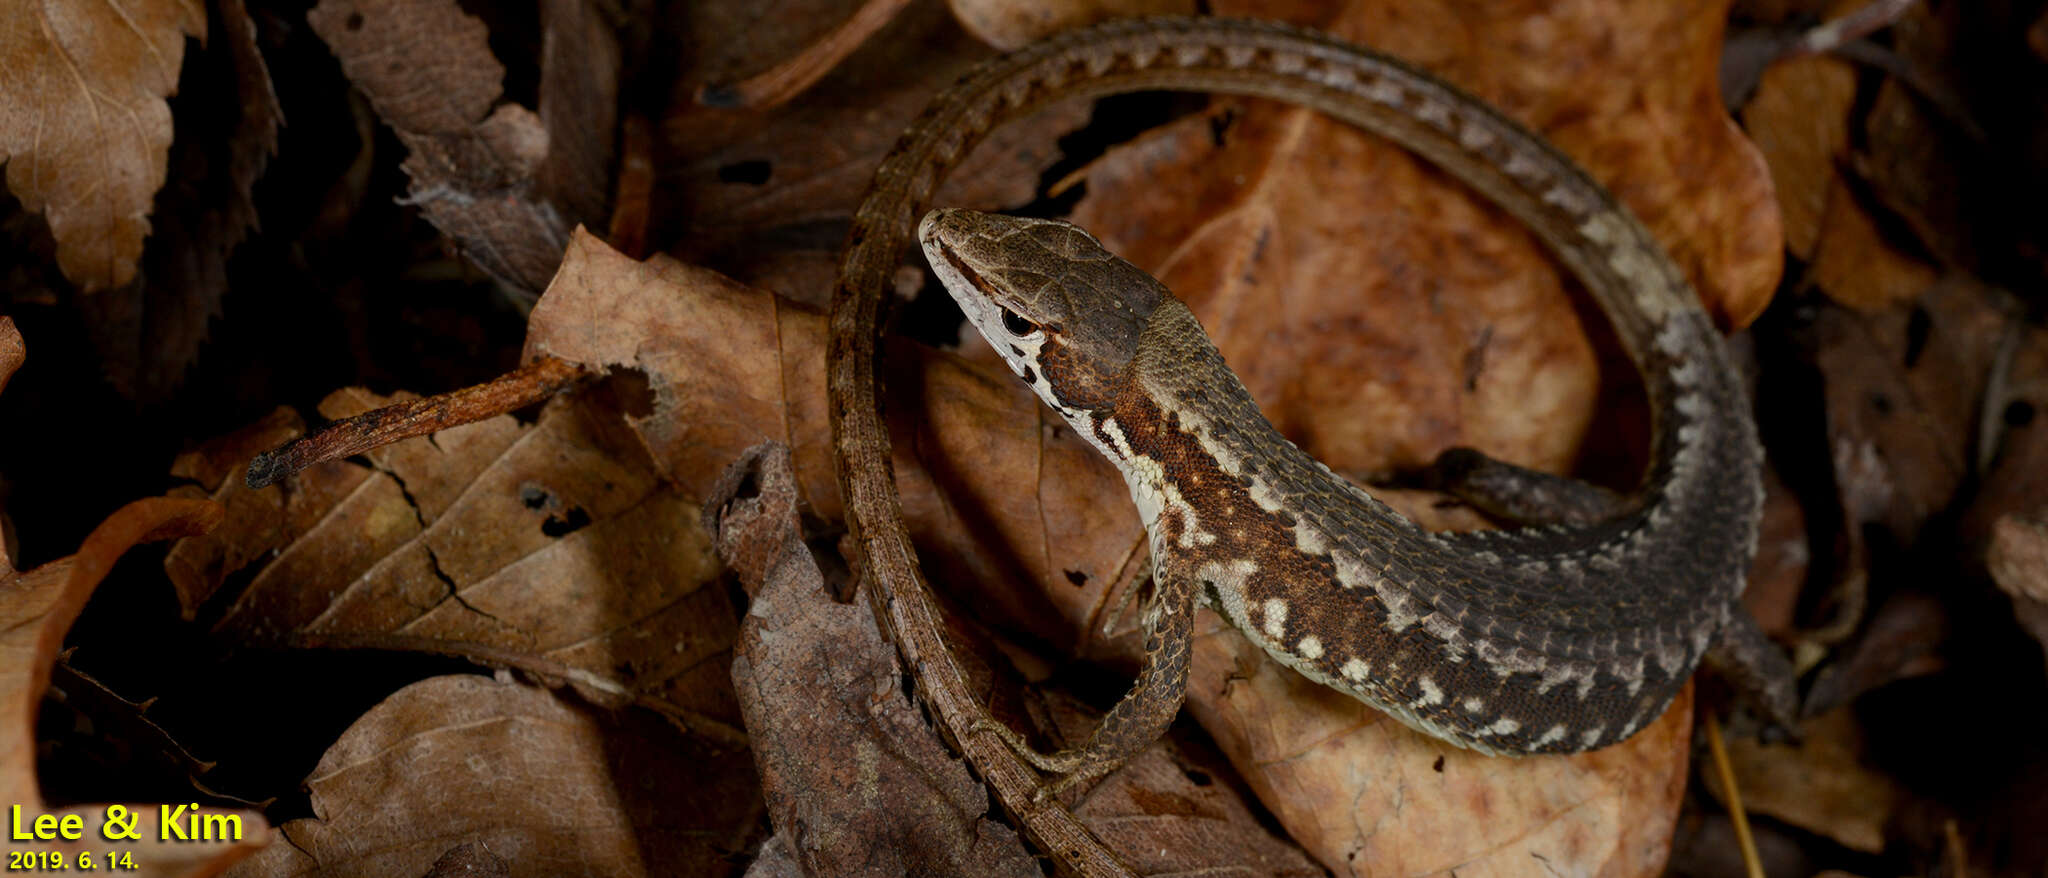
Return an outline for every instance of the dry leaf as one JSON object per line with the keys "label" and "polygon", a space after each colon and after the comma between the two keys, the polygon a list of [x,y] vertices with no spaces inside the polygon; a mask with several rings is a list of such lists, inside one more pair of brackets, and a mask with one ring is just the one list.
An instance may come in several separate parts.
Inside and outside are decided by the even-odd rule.
{"label": "dry leaf", "polygon": [[1062,31],[1082,27],[1108,19],[1149,15],[1189,15],[1197,13],[1199,4],[1191,0],[1059,0],[1055,2],[1019,3],[1006,0],[947,0],[947,5],[961,26],[980,41],[1007,51]]}
{"label": "dry leaf", "polygon": [[533,687],[475,676],[442,676],[404,687],[361,717],[332,745],[307,780],[315,816],[282,824],[279,842],[227,873],[234,878],[320,874],[423,875],[449,850],[465,842],[478,842],[507,864],[513,876],[721,876],[731,873],[730,857],[758,819],[751,765],[744,751],[712,751],[643,715],[609,716]]}
{"label": "dry leaf", "polygon": [[1829,190],[1809,272],[1815,284],[1833,300],[1855,309],[1874,310],[1905,305],[1926,293],[1940,278],[1940,273],[1924,260],[1906,252],[1888,238],[1878,221],[1848,186],[1836,186]]}
{"label": "dry leaf", "polygon": [[[883,155],[930,98],[992,52],[959,31],[938,3],[913,4],[813,88],[767,116],[708,109],[686,99],[663,120],[663,174],[675,181],[666,199],[687,209],[673,256],[814,306],[824,306],[831,289],[847,222]],[[734,71],[752,72],[804,47],[827,22],[841,22],[857,4],[781,2],[771,8],[686,3],[678,28],[698,37],[682,57],[677,94],[692,94],[701,83],[730,80]],[[1029,124],[1000,129],[955,172],[939,194],[944,204],[986,207],[1021,204],[1033,198],[1038,177],[1059,155],[1053,137],[1079,127],[1088,119],[1088,103],[1070,100],[1052,107]]]}
{"label": "dry leaf", "polygon": [[[1894,780],[1861,764],[1862,732],[1850,710],[1838,709],[1801,723],[1801,744],[1794,746],[1761,744],[1752,739],[1730,738],[1727,750],[1743,805],[1753,812],[1772,816],[1802,829],[1824,835],[1852,849],[1872,854],[1882,853],[1886,843],[1885,827],[1902,792]],[[1705,784],[1718,798],[1725,798],[1717,773],[1702,770]]]}
{"label": "dry leaf", "polygon": [[1769,166],[1783,224],[1787,251],[1802,259],[1812,259],[1821,234],[1823,218],[1834,191],[1842,185],[1837,166],[1847,157],[1850,115],[1856,94],[1856,71],[1849,62],[1832,56],[1816,55],[1784,60],[1765,69],[1754,96],[1742,110],[1743,127]]}
{"label": "dry leaf", "polygon": [[[26,572],[19,572],[0,558],[0,669],[0,704],[5,704],[5,733],[0,735],[0,802],[19,806],[25,814],[77,815],[86,833],[82,840],[38,842],[34,848],[73,857],[89,851],[96,859],[109,845],[99,834],[110,805],[46,810],[36,780],[35,718],[65,634],[97,585],[121,555],[136,544],[203,532],[220,522],[221,509],[206,501],[157,498],[137,501],[115,512],[88,536],[77,553]],[[209,876],[267,844],[267,828],[261,814],[206,809],[205,814],[236,818],[243,834],[235,843],[197,843],[162,837],[151,823],[159,816],[157,805],[121,805],[140,817],[139,838],[113,846],[132,855],[139,876]]]}
{"label": "dry leaf", "polygon": [[1955,275],[1932,288],[1912,304],[1860,312],[1831,307],[1818,309],[1810,328],[1814,360],[1824,382],[1829,444],[1848,528],[1858,529],[1871,522],[1881,523],[1902,544],[1910,544],[1929,518],[1948,506],[1973,466],[1971,457],[1981,395],[2006,318],[1992,289]]}
{"label": "dry leaf", "polygon": [[[517,104],[499,103],[504,68],[490,51],[486,27],[451,0],[324,0],[308,13],[308,21],[341,61],[344,72],[412,153],[402,165],[412,181],[410,200],[480,268],[520,290],[543,289],[555,270],[571,220],[533,184],[545,166],[551,185],[573,186],[584,180],[591,151],[609,140],[581,137],[572,158],[550,159],[553,139],[541,116]],[[549,93],[570,100],[604,91],[604,86],[573,76],[559,80]],[[591,31],[566,12],[551,32],[565,52]],[[579,114],[575,123],[611,130],[606,101],[578,108],[601,119]]]}
{"label": "dry leaf", "polygon": [[[1978,266],[1982,218],[1994,210],[1997,191],[2013,188],[2011,183],[1976,186],[1971,174],[2003,157],[1964,137],[1928,98],[1889,76],[1881,84],[1863,120],[1863,153],[1857,157],[1856,168],[1879,202],[1915,236],[1917,244],[1946,266]],[[1892,30],[1894,44],[1915,76],[1939,89],[1946,89],[1962,75],[1957,58],[1963,46],[1959,10],[1914,4]],[[2019,167],[1999,171],[2032,175],[2033,157],[2017,150],[2010,160]],[[2023,213],[2013,221],[2025,223],[2025,207],[2012,208]],[[1985,91],[1987,99],[1998,92]]]}
{"label": "dry leaf", "polygon": [[141,272],[133,283],[79,301],[108,378],[123,395],[142,402],[161,402],[182,385],[228,289],[227,257],[258,224],[252,189],[275,150],[283,117],[267,66],[258,48],[256,28],[241,0],[220,0],[210,49],[191,58],[184,80],[192,94],[180,103],[170,161],[170,177],[155,201],[156,231],[144,253]]}
{"label": "dry leaf", "polygon": [[[1217,754],[1204,748],[1205,760],[1196,763],[1180,748],[1178,736],[1172,734],[1137,754],[1124,767],[1104,778],[1073,811],[1139,875],[1239,874],[1307,878],[1327,874],[1302,849],[1252,813],[1238,786],[1215,780],[1228,767]],[[1051,712],[1069,744],[1079,744],[1101,719],[1101,712],[1085,708],[1073,699],[1055,695]]]}
{"label": "dry leaf", "polygon": [[2007,327],[2007,337],[1998,343],[2001,355],[1994,359],[1986,382],[1977,431],[1976,462],[1980,475],[1977,492],[1959,527],[1962,545],[1976,547],[1988,544],[1999,520],[2009,516],[2030,517],[2039,512],[2043,496],[2048,498],[2048,417],[2042,417],[2048,410],[2048,330],[2035,324],[2016,321]]}
{"label": "dry leaf", "polygon": [[790,853],[813,875],[963,874],[1033,876],[1040,874],[1036,861],[1012,829],[982,819],[993,805],[981,781],[940,740],[906,694],[896,650],[880,635],[865,597],[844,604],[833,600],[800,532],[795,490],[786,447],[764,443],[737,459],[705,502],[722,556],[734,565],[753,599],[733,659],[732,670],[772,820]]}
{"label": "dry leaf", "polygon": [[186,36],[204,37],[206,17],[201,0],[140,0],[126,4],[61,2],[11,4],[0,35],[0,113],[0,160],[7,164],[7,186],[28,210],[44,213],[58,246],[57,259],[67,279],[88,292],[123,286],[132,280],[150,225],[147,218],[156,190],[164,183],[173,127],[165,97],[176,91]]}
{"label": "dry leaf", "polygon": [[541,193],[558,205],[572,222],[599,225],[604,219],[609,196],[622,49],[614,29],[605,12],[605,0],[546,0],[541,4],[542,46],[539,115],[548,136],[548,152],[534,174]]}
{"label": "dry leaf", "polygon": [[11,317],[0,315],[0,391],[4,391],[7,381],[25,359],[25,346],[21,335]]}
{"label": "dry leaf", "polygon": [[2013,601],[2015,616],[2024,629],[2048,650],[2048,523],[2038,513],[2033,516],[2008,515],[2000,518],[1994,525],[1987,553],[1987,566],[1996,583]]}
{"label": "dry leaf", "polygon": [[[720,740],[734,740],[737,715],[725,668],[737,621],[699,525],[695,499],[666,488],[618,417],[618,401],[597,391],[552,402],[532,426],[504,416],[378,449],[367,455],[372,465],[332,461],[296,475],[285,490],[250,491],[239,477],[206,462],[225,455],[206,448],[180,462],[229,512],[228,524],[210,536],[181,542],[165,562],[189,610],[206,602],[231,574],[262,561],[216,626],[237,639],[417,649],[460,654],[489,664],[517,666],[569,684],[601,703],[639,702]],[[346,390],[331,397],[323,413],[338,418],[381,405],[386,400]],[[244,451],[273,441],[292,425],[276,418],[227,444]]]}

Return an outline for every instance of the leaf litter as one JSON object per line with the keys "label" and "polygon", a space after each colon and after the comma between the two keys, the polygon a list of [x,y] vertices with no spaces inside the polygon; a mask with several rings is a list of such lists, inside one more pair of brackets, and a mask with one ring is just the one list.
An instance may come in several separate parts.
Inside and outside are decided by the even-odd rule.
{"label": "leaf litter", "polygon": [[[309,465],[277,486],[252,491],[242,464],[314,427],[453,388],[428,373],[372,391],[309,387],[307,413],[251,397],[235,419],[208,418],[158,448],[176,495],[221,518],[211,534],[184,537],[163,555],[176,606],[163,621],[237,649],[454,655],[500,675],[425,675],[378,698],[339,739],[300,742],[309,779],[237,791],[269,805],[285,844],[272,844],[235,874],[314,869],[402,873],[472,862],[507,874],[840,874],[1030,870],[1041,822],[998,809],[919,710],[925,682],[880,640],[861,594],[857,563],[838,556],[840,514],[823,396],[826,303],[845,222],[870,170],[928,96],[990,50],[1103,13],[1111,4],[1065,4],[1038,20],[1001,4],[692,4],[671,19],[630,4],[545,2],[530,19],[435,0],[322,0],[308,18],[402,150],[361,149],[349,190],[402,198],[516,300],[545,288],[521,339],[490,339],[491,355],[573,368],[551,400]],[[2042,711],[2012,704],[2040,686],[2040,313],[2034,223],[1999,222],[2034,176],[1994,193],[1980,181],[2014,158],[1977,135],[2030,120],[1969,91],[1971,51],[2001,29],[1949,6],[1744,5],[1734,22],[1832,52],[1759,61],[1751,92],[1735,98],[1736,128],[1717,89],[1727,11],[1626,1],[1481,10],[1373,3],[1224,4],[1214,12],[1281,17],[1331,30],[1434,70],[1548,134],[1649,222],[1727,327],[1751,327],[1736,343],[1753,374],[1774,470],[1751,599],[1807,670],[1813,714],[1796,746],[1730,737],[1737,781],[1771,873],[1946,871],[2024,875],[2048,854],[2026,835],[2042,776]],[[1638,471],[1647,429],[1633,379],[1606,330],[1526,233],[1416,160],[1312,114],[1259,101],[1142,99],[1067,107],[997,134],[940,201],[1068,215],[1160,275],[1195,307],[1270,417],[1342,473],[1374,480],[1407,471],[1448,444],[1625,487]],[[1692,781],[1694,704],[1718,714],[1714,686],[1686,696],[1660,722],[1616,748],[1560,759],[1474,758],[1410,731],[1270,663],[1212,616],[1201,632],[1189,720],[1071,815],[1139,872],[1721,874],[1730,801],[1717,781]],[[1145,562],[1142,531],[1113,470],[968,339],[959,355],[900,340],[888,347],[886,382],[897,478],[912,534],[948,613],[943,630],[975,668],[971,695],[1046,742],[1078,740],[1136,667],[1135,617],[1124,600]],[[218,85],[183,97],[134,165],[143,185],[104,189],[119,245],[80,255],[98,233],[14,177],[79,153],[4,139],[16,207],[46,214],[57,266],[80,290],[158,281],[137,225],[184,143],[184,101],[222,100]],[[781,578],[717,560],[700,505],[729,462],[765,440],[788,446],[786,508],[767,542]],[[249,197],[259,161],[201,201],[231,220],[208,234],[225,246],[158,231],[166,256],[188,251],[234,266],[233,243],[266,203]],[[615,152],[644,149],[659,172],[652,187],[619,171],[625,230],[668,251],[643,261],[625,258],[576,222],[603,225]],[[206,392],[155,375],[205,333],[126,363],[107,347],[105,371],[136,397]],[[945,309],[913,265],[896,279],[918,338],[950,340]],[[1422,522],[1448,528],[1487,526],[1434,494],[1381,493]],[[182,44],[240,5],[190,6],[152,32],[152,45]],[[769,99],[718,105],[720,84],[799,69]],[[180,79],[135,74],[117,90],[147,115]],[[278,29],[309,25],[265,7],[234,46],[275,46]],[[150,338],[130,317],[79,310],[102,338]],[[1845,41],[1814,42],[1816,17],[1859,14]],[[41,112],[77,112],[58,93],[23,91]],[[925,802],[936,822],[905,821],[886,806]],[[6,495],[13,518],[63,502]],[[652,115],[653,143],[613,135]],[[295,123],[348,108],[291,105]],[[1987,716],[1985,723],[1938,725],[1936,716]]]}

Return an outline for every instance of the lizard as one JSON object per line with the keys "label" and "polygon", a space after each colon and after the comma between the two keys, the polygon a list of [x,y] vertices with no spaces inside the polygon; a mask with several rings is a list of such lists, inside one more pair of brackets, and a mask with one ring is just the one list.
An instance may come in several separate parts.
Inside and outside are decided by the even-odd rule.
{"label": "lizard", "polygon": [[[1186,696],[1195,605],[1209,605],[1282,664],[1449,743],[1494,755],[1580,752],[1621,742],[1660,714],[1704,657],[1711,657],[1779,723],[1797,711],[1790,666],[1738,603],[1760,520],[1762,450],[1735,367],[1687,280],[1640,222],[1562,152],[1473,96],[1393,58],[1288,24],[1212,18],[1126,19],[1056,36],[987,63],[936,98],[885,158],[853,219],[832,310],[828,374],[837,462],[848,524],[869,574],[891,589],[924,589],[889,470],[889,443],[876,403],[876,323],[885,283],[915,236],[942,284],[1010,368],[1121,471],[1148,530],[1154,594],[1143,619],[1146,660],[1135,683],[1080,747],[1041,755],[1005,726],[992,729],[1062,788],[1109,771],[1162,734]],[[1597,301],[1642,376],[1654,417],[1649,466],[1635,492],[1621,497],[1454,448],[1439,461],[1499,509],[1539,510],[1559,498],[1580,511],[1539,528],[1442,534],[1425,531],[1294,446],[1268,423],[1188,309],[1156,280],[1067,223],[927,207],[938,184],[986,132],[1053,100],[1164,88],[1273,97],[1314,109],[1391,140],[1426,159],[1526,224]]]}

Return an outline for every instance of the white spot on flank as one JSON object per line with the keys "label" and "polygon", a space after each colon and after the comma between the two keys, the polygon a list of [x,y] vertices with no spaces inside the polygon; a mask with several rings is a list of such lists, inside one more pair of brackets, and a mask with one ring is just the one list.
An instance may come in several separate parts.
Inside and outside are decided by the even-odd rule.
{"label": "white spot on flank", "polygon": [[1367,98],[1383,105],[1399,107],[1402,103],[1404,95],[1400,87],[1387,79],[1378,79],[1366,86],[1362,91]]}
{"label": "white spot on flank", "polygon": [[1494,139],[1490,131],[1478,124],[1468,121],[1459,133],[1460,144],[1470,151],[1476,151],[1492,143]]}
{"label": "white spot on flank", "polygon": [[1380,590],[1379,595],[1386,615],[1385,624],[1392,633],[1398,634],[1403,632],[1420,620],[1411,610],[1411,602],[1406,595],[1390,588]]}
{"label": "white spot on flank", "polygon": [[1309,635],[1302,638],[1297,645],[1297,653],[1304,658],[1312,660],[1319,659],[1323,653],[1323,647],[1318,638],[1313,635]]}
{"label": "white spot on flank", "polygon": [[1522,151],[1510,152],[1507,163],[1502,170],[1511,178],[1521,182],[1526,186],[1543,179],[1547,176],[1542,166]]}
{"label": "white spot on flank", "polygon": [[1495,735],[1508,735],[1513,734],[1520,730],[1521,726],[1518,721],[1510,718],[1502,718],[1488,727],[1487,731]]}
{"label": "white spot on flank", "polygon": [[1352,87],[1356,81],[1356,74],[1348,68],[1338,67],[1328,67],[1319,70],[1312,74],[1315,79],[1326,85],[1344,89]]}
{"label": "white spot on flank", "polygon": [[1353,658],[1346,661],[1339,672],[1346,678],[1358,682],[1364,681],[1370,675],[1370,666],[1358,658]]}
{"label": "white spot on flank", "polygon": [[1277,598],[1268,598],[1263,605],[1262,631],[1270,638],[1277,641],[1284,636],[1285,625],[1288,609],[1287,603],[1283,599]]}
{"label": "white spot on flank", "polygon": [[1482,712],[1484,708],[1484,704],[1481,699],[1474,697],[1468,697],[1463,702],[1463,707],[1467,712],[1476,714]]}
{"label": "white spot on flank", "polygon": [[1598,744],[1604,731],[1604,726],[1597,726],[1582,733],[1582,740],[1583,746],[1590,749]]}
{"label": "white spot on flank", "polygon": [[1541,679],[1536,690],[1538,696],[1546,695],[1549,691],[1560,684],[1570,682],[1578,675],[1578,671],[1568,664],[1560,663],[1541,671]]}
{"label": "white spot on flank", "polygon": [[1417,677],[1417,684],[1423,695],[1412,704],[1418,707],[1439,704],[1445,700],[1443,691],[1437,687],[1433,680],[1426,676]]}
{"label": "white spot on flank", "polygon": [[1568,734],[1565,725],[1560,724],[1552,727],[1546,731],[1531,744],[1532,749],[1539,748],[1563,739]]}

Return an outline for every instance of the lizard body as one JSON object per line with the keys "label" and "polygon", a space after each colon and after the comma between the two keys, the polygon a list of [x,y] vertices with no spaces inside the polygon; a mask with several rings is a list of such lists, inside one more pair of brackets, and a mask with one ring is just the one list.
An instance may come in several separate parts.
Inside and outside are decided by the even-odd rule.
{"label": "lizard body", "polygon": [[880,292],[939,180],[988,129],[1052,99],[1151,89],[1203,90],[1274,97],[1305,105],[1382,135],[1425,157],[1525,222],[1597,299],[1643,376],[1655,418],[1650,471],[1618,514],[1581,525],[1467,534],[1426,533],[1293,446],[1267,423],[1190,313],[1157,282],[1068,224],[942,209],[925,217],[919,234],[940,280],[1013,369],[1120,468],[1145,519],[1154,554],[1157,601],[1147,617],[1147,667],[1084,747],[1049,757],[1018,750],[1041,768],[1086,776],[1116,765],[1161,733],[1184,698],[1194,603],[1204,598],[1283,664],[1381,708],[1421,731],[1491,754],[1570,752],[1619,742],[1658,715],[1717,637],[1736,659],[1763,666],[1773,713],[1786,714],[1788,674],[1735,602],[1757,536],[1761,452],[1736,373],[1688,283],[1638,221],[1546,142],[1451,86],[1380,55],[1292,26],[1213,19],[1120,21],[1060,36],[992,62],[935,100],[885,161],[856,216],[834,306],[830,379],[842,486],[869,571],[889,588],[922,588],[887,467],[888,439],[874,408],[874,334]]}

